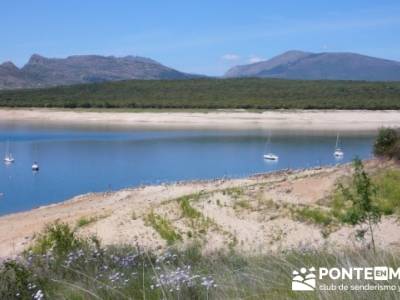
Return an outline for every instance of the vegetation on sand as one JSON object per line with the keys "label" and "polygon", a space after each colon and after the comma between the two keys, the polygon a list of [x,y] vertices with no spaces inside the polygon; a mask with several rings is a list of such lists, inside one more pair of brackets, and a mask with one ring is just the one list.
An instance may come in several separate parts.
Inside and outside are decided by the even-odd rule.
{"label": "vegetation on sand", "polygon": [[[150,299],[324,299],[396,299],[399,292],[391,290],[382,291],[376,290],[361,291],[318,290],[311,292],[292,292],[291,287],[292,271],[297,270],[304,266],[346,268],[353,266],[361,267],[382,266],[397,268],[400,263],[399,254],[380,250],[378,256],[369,251],[346,251],[345,254],[308,249],[287,251],[278,254],[246,255],[233,252],[204,255],[198,245],[180,251],[173,249],[160,253],[145,252],[141,249],[129,246],[120,246],[104,247],[92,240],[81,240],[71,241],[70,237],[77,238],[72,229],[66,230],[67,225],[59,223],[49,227],[40,235],[55,248],[45,248],[35,245],[17,258],[4,261],[0,264],[0,299]],[[348,284],[366,285],[371,281],[353,278]],[[328,286],[334,282],[325,278],[318,281],[319,285],[324,284]],[[380,281],[380,285],[397,284],[391,281]]]}
{"label": "vegetation on sand", "polygon": [[[364,169],[363,163],[358,158],[354,160],[354,171],[352,184],[353,190],[349,187],[345,187],[341,184],[339,184],[339,188],[345,200],[351,203],[345,215],[345,220],[353,225],[366,223],[371,237],[372,246],[374,251],[376,250],[373,231],[373,226],[377,224],[380,221],[382,213],[375,201],[376,193],[376,188],[372,182],[371,179]],[[364,236],[364,232],[360,232],[360,235]]]}
{"label": "vegetation on sand", "polygon": [[172,225],[169,220],[153,212],[152,212],[146,217],[146,222],[156,230],[163,239],[167,241],[168,245],[172,245],[172,244],[177,241],[182,239],[181,238],[180,234],[176,232],[174,227]]}

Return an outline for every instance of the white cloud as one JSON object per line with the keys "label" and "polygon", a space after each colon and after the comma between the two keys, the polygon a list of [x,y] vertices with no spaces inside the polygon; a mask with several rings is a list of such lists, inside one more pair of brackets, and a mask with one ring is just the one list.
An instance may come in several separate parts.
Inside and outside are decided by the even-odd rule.
{"label": "white cloud", "polygon": [[265,60],[264,58],[257,56],[253,55],[249,57],[248,62],[251,63],[255,63]]}
{"label": "white cloud", "polygon": [[226,54],[222,56],[222,59],[225,60],[232,61],[236,61],[240,59],[240,56],[236,54],[233,54],[229,53],[231,54]]}

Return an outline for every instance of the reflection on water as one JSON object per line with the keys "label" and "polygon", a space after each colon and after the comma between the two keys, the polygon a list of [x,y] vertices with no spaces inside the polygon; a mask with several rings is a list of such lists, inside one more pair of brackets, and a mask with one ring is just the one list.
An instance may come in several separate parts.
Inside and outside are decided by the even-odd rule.
{"label": "reflection on water", "polygon": [[[222,177],[238,177],[261,172],[267,172],[287,168],[302,168],[351,161],[356,155],[362,158],[370,157],[373,134],[358,135],[341,133],[340,145],[346,154],[339,162],[333,155],[336,139],[336,133],[300,132],[271,132],[271,142],[267,145],[268,132],[259,130],[242,131],[174,130],[115,129],[103,128],[96,130],[92,128],[51,128],[47,126],[35,127],[11,124],[0,124],[0,153],[3,158],[8,140],[10,151],[15,159],[14,163],[0,166],[0,214],[24,210],[63,200],[82,193],[119,189],[125,187],[181,180],[204,179]],[[263,155],[268,151],[280,156],[277,161],[264,160]],[[40,166],[40,171],[33,173],[31,167],[36,160]]]}

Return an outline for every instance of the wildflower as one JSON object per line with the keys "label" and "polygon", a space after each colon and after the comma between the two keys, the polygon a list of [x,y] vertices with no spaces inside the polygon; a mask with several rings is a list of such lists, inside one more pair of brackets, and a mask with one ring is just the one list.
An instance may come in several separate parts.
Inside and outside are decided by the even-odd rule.
{"label": "wildflower", "polygon": [[168,288],[169,291],[180,291],[182,287],[191,287],[196,285],[196,279],[200,277],[200,276],[192,274],[191,270],[191,266],[187,265],[188,266],[178,267],[174,270],[169,271],[161,274],[158,278],[153,278],[155,281],[155,287],[161,287]]}
{"label": "wildflower", "polygon": [[33,299],[38,300],[42,300],[44,299],[44,295],[42,291],[42,290],[39,289],[33,296]]}
{"label": "wildflower", "polygon": [[205,287],[206,287],[207,291],[208,290],[213,287],[216,287],[217,286],[211,276],[207,276],[209,277],[203,277],[202,280],[201,285]]}

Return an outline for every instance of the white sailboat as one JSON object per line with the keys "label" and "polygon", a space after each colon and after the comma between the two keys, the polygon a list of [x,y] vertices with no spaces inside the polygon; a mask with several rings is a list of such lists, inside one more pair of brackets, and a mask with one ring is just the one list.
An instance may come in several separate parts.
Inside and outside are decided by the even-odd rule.
{"label": "white sailboat", "polygon": [[[279,160],[279,156],[277,155],[272,152],[268,152],[262,156],[266,160],[271,161],[275,161]],[[271,144],[270,143],[270,134],[268,137],[267,145]]]}
{"label": "white sailboat", "polygon": [[[34,173],[38,172],[40,167],[39,168],[39,163],[35,160],[31,167],[31,168]],[[38,156],[37,144],[35,144],[34,147],[34,157],[37,158]]]}
{"label": "white sailboat", "polygon": [[10,164],[14,162],[15,160],[13,156],[12,157],[12,153],[10,153],[9,148],[9,142],[7,142],[6,151],[4,159],[4,161],[6,164]]}
{"label": "white sailboat", "polygon": [[272,153],[266,153],[268,154],[264,154],[264,159],[269,160],[276,161],[280,158],[278,156]]}
{"label": "white sailboat", "polygon": [[35,161],[32,165],[32,171],[39,171],[39,164],[36,162]]}
{"label": "white sailboat", "polygon": [[336,143],[335,150],[333,154],[335,157],[336,158],[340,159],[341,158],[344,156],[344,152],[342,150],[339,146],[339,135],[338,133]]}

